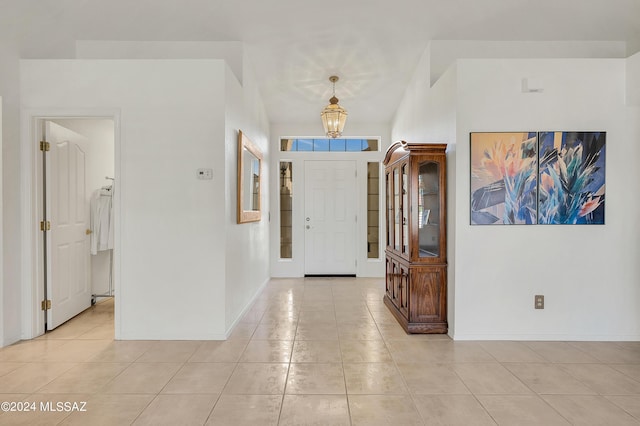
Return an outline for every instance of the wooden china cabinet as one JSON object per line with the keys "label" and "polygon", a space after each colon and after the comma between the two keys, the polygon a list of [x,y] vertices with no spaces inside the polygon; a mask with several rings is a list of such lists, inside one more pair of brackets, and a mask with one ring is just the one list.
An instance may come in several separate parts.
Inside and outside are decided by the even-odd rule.
{"label": "wooden china cabinet", "polygon": [[401,140],[389,148],[384,159],[386,186],[386,291],[383,301],[407,333],[447,333],[447,263],[446,228],[446,144],[409,143]]}

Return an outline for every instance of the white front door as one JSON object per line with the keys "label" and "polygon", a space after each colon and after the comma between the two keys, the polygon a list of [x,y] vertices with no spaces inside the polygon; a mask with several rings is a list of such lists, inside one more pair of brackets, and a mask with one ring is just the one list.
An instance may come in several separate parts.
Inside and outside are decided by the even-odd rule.
{"label": "white front door", "polygon": [[51,300],[51,309],[47,311],[47,329],[51,330],[91,306],[90,263],[90,236],[85,233],[89,226],[89,201],[87,196],[85,171],[87,139],[51,122],[45,122],[45,139],[50,145],[50,150],[46,156],[46,215],[51,227],[46,234],[47,241],[46,248],[46,281],[47,299]]}
{"label": "white front door", "polygon": [[305,217],[304,221],[305,231],[305,275],[355,275],[356,269],[356,161],[305,161]]}

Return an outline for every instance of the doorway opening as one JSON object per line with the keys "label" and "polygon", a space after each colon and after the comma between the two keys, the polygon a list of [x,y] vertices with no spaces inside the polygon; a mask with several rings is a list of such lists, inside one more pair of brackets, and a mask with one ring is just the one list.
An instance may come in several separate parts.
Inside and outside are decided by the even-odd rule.
{"label": "doorway opening", "polygon": [[36,118],[36,133],[40,150],[37,155],[36,169],[33,175],[36,181],[36,214],[40,222],[40,235],[37,239],[37,286],[36,293],[44,296],[39,307],[43,313],[36,325],[36,329],[46,332],[54,329],[85,310],[98,301],[114,296],[114,210],[116,186],[115,167],[115,123],[113,118],[64,117],[60,118]]}

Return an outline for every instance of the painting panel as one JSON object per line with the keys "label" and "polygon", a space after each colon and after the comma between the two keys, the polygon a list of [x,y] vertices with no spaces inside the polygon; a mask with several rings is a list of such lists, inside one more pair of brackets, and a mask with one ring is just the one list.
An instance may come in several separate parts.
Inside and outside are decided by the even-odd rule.
{"label": "painting panel", "polygon": [[540,132],[539,137],[539,191],[538,222],[542,224],[605,224],[605,154],[606,132]]}
{"label": "painting panel", "polygon": [[472,132],[471,137],[471,225],[528,224],[537,224],[537,175],[538,145],[536,132]]}

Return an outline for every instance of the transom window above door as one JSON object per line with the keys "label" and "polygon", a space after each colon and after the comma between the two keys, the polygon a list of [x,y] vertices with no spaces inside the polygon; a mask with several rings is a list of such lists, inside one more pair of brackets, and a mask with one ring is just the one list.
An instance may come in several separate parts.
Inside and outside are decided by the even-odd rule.
{"label": "transom window above door", "polygon": [[376,139],[352,139],[346,138],[338,139],[322,138],[318,139],[300,138],[294,139],[281,139],[280,151],[287,151],[310,152],[350,152],[375,151],[379,151],[379,141]]}

